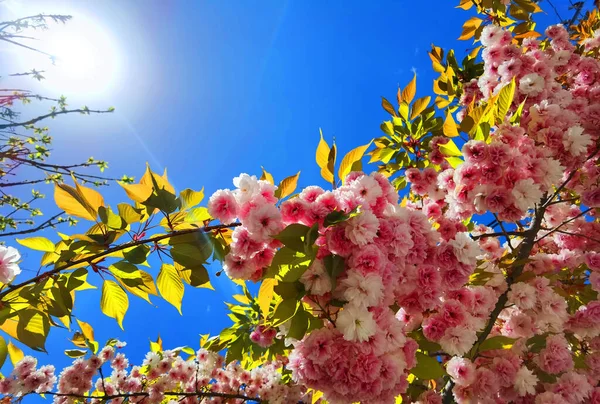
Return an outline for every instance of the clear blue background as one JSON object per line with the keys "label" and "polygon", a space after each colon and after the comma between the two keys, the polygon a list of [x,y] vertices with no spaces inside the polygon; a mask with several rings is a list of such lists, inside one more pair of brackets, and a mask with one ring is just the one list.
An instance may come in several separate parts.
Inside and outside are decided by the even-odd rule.
{"label": "clear blue background", "polygon": [[[456,1],[419,1],[395,0],[376,2],[354,1],[229,1],[148,1],[56,2],[57,12],[93,15],[116,39],[124,57],[119,86],[104,98],[87,99],[85,94],[66,94],[74,106],[85,102],[91,107],[116,106],[114,115],[64,117],[48,123],[55,140],[52,160],[66,163],[92,156],[110,161],[109,175],[120,177],[124,172],[139,179],[147,161],[156,172],[168,167],[169,178],[178,190],[204,187],[207,197],[218,188],[232,187],[231,179],[242,172],[260,175],[261,164],[279,180],[301,170],[299,187],[315,184],[325,186],[313,157],[321,128],[329,143],[335,137],[342,157],[349,150],[380,135],[379,124],[388,117],[380,105],[382,95],[394,102],[398,85],[405,86],[416,70],[419,96],[432,94],[433,73],[427,52],[433,43],[446,49],[455,48],[460,61],[471,42],[457,41],[463,23],[472,14],[453,7]],[[100,289],[77,293],[75,316],[92,324],[101,343],[112,337],[129,342],[126,352],[137,363],[149,349],[148,340],[161,336],[165,347],[187,345],[197,348],[200,334],[215,334],[230,324],[223,301],[228,300],[236,287],[224,277],[211,277],[216,291],[186,287],[182,316],[163,299],[155,297],[152,306],[132,295],[122,330],[99,310]],[[48,356],[39,355],[40,362],[64,366],[71,362],[62,351],[72,347],[68,339],[73,333],[53,327],[47,342]],[[23,279],[38,270],[38,256],[23,249]],[[113,207],[127,198],[116,184],[101,190]],[[548,14],[539,16],[541,22],[555,23],[559,20],[544,0]],[[565,0],[554,1],[564,17],[572,15]],[[51,189],[45,188],[50,200],[43,203],[47,215],[52,214]],[[25,113],[44,112],[47,105],[27,107]],[[52,2],[42,2],[39,11],[54,12]],[[22,79],[17,84],[30,88],[36,84]],[[53,230],[46,230],[41,234],[56,240]],[[98,285],[100,280],[90,273],[89,280]],[[16,82],[7,80],[2,84],[8,86]]]}

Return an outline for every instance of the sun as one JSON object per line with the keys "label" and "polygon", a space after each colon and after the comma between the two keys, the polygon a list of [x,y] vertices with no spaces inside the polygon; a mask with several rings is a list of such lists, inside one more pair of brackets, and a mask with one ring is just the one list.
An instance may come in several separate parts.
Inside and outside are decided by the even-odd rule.
{"label": "sun", "polygon": [[24,51],[19,53],[21,59],[19,64],[40,69],[41,62],[45,79],[40,84],[45,90],[55,95],[83,94],[88,99],[94,96],[109,96],[119,81],[121,66],[121,59],[117,41],[94,19],[81,13],[73,14],[73,19],[63,25],[50,25],[48,30],[43,31],[38,34],[39,41],[34,44],[45,54]]}

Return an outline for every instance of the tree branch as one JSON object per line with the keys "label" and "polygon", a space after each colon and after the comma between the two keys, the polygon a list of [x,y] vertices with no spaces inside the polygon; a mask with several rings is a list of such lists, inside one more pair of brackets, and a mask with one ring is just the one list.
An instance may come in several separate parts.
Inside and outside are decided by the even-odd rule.
{"label": "tree branch", "polygon": [[42,120],[59,115],[71,113],[77,113],[77,112],[86,114],[91,113],[96,113],[101,114],[106,113],[110,113],[113,111],[105,110],[99,110],[79,109],[65,110],[67,109],[59,111],[53,112],[30,119],[30,120],[18,123],[17,122],[13,123],[0,125],[0,129],[4,129],[14,127],[24,126],[31,125]]}
{"label": "tree branch", "polygon": [[[526,264],[526,260],[529,256],[535,243],[535,239],[540,229],[545,210],[544,204],[536,210],[534,218],[529,228],[525,233],[526,237],[518,247],[519,251],[515,261],[516,265],[511,272],[506,276],[507,287],[506,291],[500,295],[487,323],[486,326],[479,336],[474,346],[474,354],[472,360],[478,356],[478,347],[488,336],[492,330],[497,319],[501,312],[505,307],[508,300],[508,294],[511,286],[522,273]],[[443,389],[443,404],[449,404],[453,402],[452,394],[454,383],[450,378]]]}
{"label": "tree branch", "polygon": [[53,222],[54,220],[63,214],[64,214],[64,212],[60,212],[44,222],[38,226],[34,228],[25,230],[18,231],[6,233],[0,233],[0,237],[4,237],[20,235],[32,233],[36,232],[55,225],[59,223],[57,222]]}
{"label": "tree branch", "polygon": [[139,245],[157,242],[165,239],[193,233],[204,232],[221,229],[240,226],[242,223],[236,222],[237,223],[223,224],[211,226],[206,226],[201,228],[181,230],[145,239],[125,243],[105,250],[91,256],[72,261],[68,261],[62,266],[46,272],[23,282],[15,285],[10,284],[6,285],[6,290],[0,293],[0,300],[13,290],[18,289],[29,284],[37,282],[80,264],[85,263],[90,264],[94,261],[116,252]]}
{"label": "tree branch", "polygon": [[[259,403],[263,403],[261,399],[238,394],[231,394],[215,392],[164,392],[164,396],[177,397],[199,397],[197,398],[209,397],[229,399],[240,399],[246,401],[251,401]],[[110,400],[118,398],[145,397],[149,397],[150,393],[146,392],[128,393],[123,393],[111,395],[103,394],[105,395],[96,395],[94,396],[82,395],[71,393],[58,393],[46,391],[42,393],[31,393],[34,394],[42,394],[60,397],[67,397],[86,400],[90,399],[103,400]]]}

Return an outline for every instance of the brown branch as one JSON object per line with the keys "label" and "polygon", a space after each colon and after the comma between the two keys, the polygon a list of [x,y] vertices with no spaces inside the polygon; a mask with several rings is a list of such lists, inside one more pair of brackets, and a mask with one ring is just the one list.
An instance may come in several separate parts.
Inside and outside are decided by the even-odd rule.
{"label": "brown branch", "polygon": [[[253,401],[258,403],[262,403],[261,399],[253,397],[249,397],[241,394],[231,394],[215,392],[164,392],[164,396],[179,397],[211,397],[229,399],[240,399],[246,401]],[[150,393],[146,392],[128,393],[123,393],[111,395],[103,394],[105,395],[97,395],[93,396],[70,393],[58,393],[46,391],[41,393],[29,393],[32,394],[42,394],[63,397],[67,397],[86,400],[90,399],[105,400],[110,400],[118,398],[144,397],[148,397]]]}
{"label": "brown branch", "polygon": [[483,238],[507,236],[508,235],[518,236],[522,236],[526,235],[526,232],[512,231],[508,231],[504,232],[485,233],[471,237],[475,240],[477,240]]}
{"label": "brown branch", "polygon": [[587,213],[592,210],[592,208],[588,208],[587,210],[581,212],[577,215],[570,219],[565,221],[544,235],[536,241],[534,242],[537,243],[555,232],[559,231],[560,228],[569,223],[583,216]]}
{"label": "brown branch", "polygon": [[33,180],[29,180],[17,182],[7,183],[0,183],[0,187],[10,187],[14,186],[27,185],[34,184],[46,181],[45,177],[44,179]]}
{"label": "brown branch", "polygon": [[[529,228],[525,233],[526,236],[522,243],[518,246],[519,250],[517,257],[515,261],[517,264],[510,273],[506,276],[507,289],[498,299],[496,304],[484,329],[474,345],[473,360],[478,356],[478,347],[488,336],[492,330],[497,319],[501,312],[505,307],[508,300],[508,294],[511,286],[522,273],[526,264],[526,260],[529,256],[536,242],[535,239],[540,229],[544,214],[545,208],[543,205],[538,209],[536,209],[535,216]],[[453,402],[452,394],[454,382],[449,378],[443,390],[443,404],[449,404]]]}
{"label": "brown branch", "polygon": [[[562,191],[575,175],[577,173],[578,169],[574,169],[569,175],[567,178],[546,201],[543,205],[544,209],[551,204],[552,200]],[[594,152],[588,156],[584,162],[586,162],[594,157],[599,151],[600,153],[600,147],[594,151]],[[583,166],[583,163],[580,165]]]}
{"label": "brown branch", "polygon": [[206,226],[201,228],[181,230],[141,240],[125,243],[98,253],[91,256],[72,261],[68,261],[62,266],[46,272],[35,277],[15,285],[10,284],[6,285],[6,290],[0,293],[0,300],[9,293],[14,290],[57,274],[63,271],[83,263],[91,264],[94,261],[116,252],[139,245],[144,244],[157,242],[168,238],[200,232],[208,232],[214,230],[240,226],[242,223],[236,222],[237,223],[223,224],[210,226]]}
{"label": "brown branch", "polygon": [[110,113],[113,111],[105,110],[76,109],[66,110],[67,109],[59,111],[53,112],[33,118],[27,121],[21,122],[20,123],[16,122],[13,123],[0,125],[0,129],[4,129],[13,127],[26,126],[31,125],[42,120],[64,114],[73,113],[85,113],[83,114],[92,113],[96,113],[101,114],[106,113]]}
{"label": "brown branch", "polygon": [[58,224],[58,222],[52,222],[57,218],[65,212],[60,212],[44,222],[35,228],[7,233],[0,233],[0,237],[4,237],[20,235],[33,233]]}

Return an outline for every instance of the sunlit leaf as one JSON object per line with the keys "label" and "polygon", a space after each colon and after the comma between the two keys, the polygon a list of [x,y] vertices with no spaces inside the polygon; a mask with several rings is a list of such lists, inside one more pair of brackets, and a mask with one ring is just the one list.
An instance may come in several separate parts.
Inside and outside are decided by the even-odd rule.
{"label": "sunlit leaf", "polygon": [[174,266],[169,264],[163,264],[161,267],[160,272],[157,278],[157,283],[158,289],[162,297],[176,308],[182,315],[181,306],[184,293],[184,286],[178,273]]}
{"label": "sunlit leaf", "polygon": [[129,303],[127,295],[118,284],[110,280],[105,280],[103,284],[101,300],[100,306],[103,313],[109,317],[116,319],[122,330],[123,328],[123,319],[128,309]]}
{"label": "sunlit leaf", "polygon": [[476,31],[479,27],[482,24],[483,20],[477,17],[472,17],[464,23],[463,28],[461,35],[458,39],[461,40],[466,40],[473,37],[474,36]]}
{"label": "sunlit leaf", "polygon": [[273,278],[267,278],[262,281],[258,294],[258,303],[262,314],[265,319],[268,315],[271,301],[273,297],[275,284],[277,286],[277,280]]}
{"label": "sunlit leaf", "polygon": [[14,366],[18,363],[24,358],[24,354],[22,350],[17,347],[9,341],[7,345],[7,349],[11,362]]}
{"label": "sunlit leaf", "polygon": [[49,252],[54,252],[56,246],[51,241],[44,237],[31,237],[24,239],[15,239],[18,243],[33,250]]}
{"label": "sunlit leaf", "polygon": [[275,192],[275,196],[280,199],[282,199],[290,195],[295,191],[300,173],[299,171],[297,174],[288,177],[283,180],[279,183],[278,188]]}
{"label": "sunlit leaf", "polygon": [[431,98],[430,96],[426,96],[418,99],[414,102],[410,116],[411,120],[416,118],[419,115],[426,109],[430,102]]}
{"label": "sunlit leaf", "polygon": [[458,133],[457,125],[451,113],[449,111],[442,127],[444,135],[448,137],[455,137],[459,136],[459,131]]}
{"label": "sunlit leaf", "polygon": [[413,78],[404,89],[401,94],[402,100],[407,105],[411,103],[414,98],[416,94],[416,74],[414,74]]}
{"label": "sunlit leaf", "polygon": [[356,148],[347,153],[342,160],[338,172],[338,177],[344,182],[346,177],[351,171],[353,165],[357,162],[361,161],[366,151],[370,146],[372,141],[367,144]]}
{"label": "sunlit leaf", "polygon": [[[332,150],[324,139],[322,132],[320,129],[320,140],[316,152],[316,160],[317,164],[321,169],[321,176],[329,183],[333,183],[333,165],[329,165],[331,150]],[[335,153],[334,154],[333,158],[335,161]]]}

